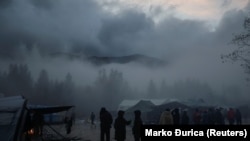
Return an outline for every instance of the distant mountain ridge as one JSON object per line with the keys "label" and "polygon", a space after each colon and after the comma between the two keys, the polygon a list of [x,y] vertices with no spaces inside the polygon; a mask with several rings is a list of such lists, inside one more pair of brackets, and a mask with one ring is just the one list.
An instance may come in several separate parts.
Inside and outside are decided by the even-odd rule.
{"label": "distant mountain ridge", "polygon": [[157,58],[151,57],[144,55],[137,54],[133,54],[133,55],[122,56],[118,57],[106,57],[94,56],[88,57],[88,60],[93,63],[97,65],[109,64],[112,63],[125,64],[135,62],[133,63],[138,63],[143,65],[152,66],[157,66],[166,65],[166,62]]}
{"label": "distant mountain ridge", "polygon": [[98,66],[103,65],[114,63],[119,64],[136,63],[150,67],[162,67],[166,65],[167,64],[166,61],[153,57],[145,56],[147,55],[135,54],[123,56],[113,57],[115,56],[89,56],[79,55],[67,53],[54,53],[50,55],[53,57],[65,57],[71,60],[81,60],[86,61]]}

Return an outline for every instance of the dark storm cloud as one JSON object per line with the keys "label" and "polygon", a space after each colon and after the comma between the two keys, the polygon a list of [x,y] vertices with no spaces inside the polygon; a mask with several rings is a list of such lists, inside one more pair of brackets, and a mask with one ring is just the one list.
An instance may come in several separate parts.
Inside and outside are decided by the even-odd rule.
{"label": "dark storm cloud", "polygon": [[5,8],[11,5],[13,0],[1,0],[0,3],[0,9],[3,8]]}
{"label": "dark storm cloud", "polygon": [[[49,53],[69,51],[73,53],[81,53],[89,55],[111,55],[116,56],[132,54],[143,54],[159,58],[170,60],[174,60],[181,56],[187,51],[197,53],[196,48],[214,48],[215,53],[217,48],[221,48],[227,46],[234,34],[240,31],[244,17],[247,14],[243,11],[233,10],[225,14],[220,23],[212,32],[205,21],[187,20],[179,19],[173,16],[166,18],[159,23],[154,23],[152,18],[148,17],[145,13],[131,9],[121,11],[115,14],[111,14],[102,10],[100,5],[89,0],[84,1],[80,0],[72,1],[63,0],[57,1],[48,0],[42,1],[25,0],[21,1],[17,0],[13,0],[6,9],[1,9],[0,18],[0,48],[5,51],[1,52],[1,57],[8,57],[13,58],[18,55],[22,45],[30,50],[35,46],[44,54]],[[225,1],[226,4],[231,1]],[[174,10],[170,10],[172,14]]]}
{"label": "dark storm cloud", "polygon": [[[169,17],[157,24],[155,24],[151,18],[146,16],[146,14],[139,11],[131,9],[122,11],[116,14],[105,13],[98,4],[88,0],[84,1],[80,0],[72,1],[62,0],[58,1],[48,0],[13,0],[9,2],[5,1],[0,4],[5,5],[5,9],[0,9],[0,46],[4,51],[1,56],[9,56],[13,57],[19,53],[14,51],[23,43],[29,48],[36,46],[44,53],[50,52],[71,51],[74,53],[82,52],[91,55],[126,55],[136,53],[149,55],[162,58],[160,57],[173,56],[177,57],[179,52],[183,49],[199,46],[207,47],[212,46],[217,46],[228,41],[237,28],[234,28],[244,18],[244,12],[235,10],[227,13],[222,20],[214,32],[210,31],[205,21],[187,20],[182,20],[175,17]],[[227,5],[231,1],[225,1],[223,5]],[[156,13],[162,12],[161,10]],[[170,10],[172,14],[174,12]]]}
{"label": "dark storm cloud", "polygon": [[241,33],[243,30],[243,24],[244,20],[247,15],[248,14],[244,11],[240,10],[233,10],[228,12],[223,16],[221,21],[216,29],[216,30],[213,37],[216,38],[213,40],[217,41],[216,44],[221,45],[221,44],[230,43],[234,35],[237,34]]}
{"label": "dark storm cloud", "polygon": [[99,10],[99,8],[96,4],[89,0],[83,1],[78,0],[73,2],[64,0],[57,1],[53,1],[49,0],[43,1],[23,0],[21,1],[17,0],[13,0],[13,3],[4,9],[0,9],[0,48],[4,49],[7,56],[15,56],[15,50],[19,51],[18,50],[20,44],[25,44],[29,48],[35,45],[43,52],[60,51],[64,51],[65,48],[72,48],[64,46],[73,46],[74,48],[77,46],[82,46],[87,53],[90,48],[90,53],[95,50],[88,46],[96,46],[97,41],[95,36],[99,26],[99,20],[102,14]]}
{"label": "dark storm cloud", "polygon": [[31,4],[32,4],[37,7],[40,8],[49,9],[53,7],[53,5],[57,3],[55,0],[30,0]]}
{"label": "dark storm cloud", "polygon": [[179,51],[184,48],[188,48],[193,46],[199,42],[205,42],[209,43],[206,38],[211,38],[209,30],[205,23],[201,21],[188,20],[184,20],[178,19],[174,17],[169,17],[159,24],[154,24],[152,19],[148,18],[143,13],[133,12],[128,12],[122,13],[110,18],[108,18],[102,21],[102,27],[100,31],[98,36],[103,46],[107,52],[114,55],[118,55],[136,53],[140,53],[148,55],[162,58],[163,56],[176,55],[172,52]]}
{"label": "dark storm cloud", "polygon": [[102,45],[106,48],[110,55],[111,51],[113,55],[122,55],[121,52],[126,54],[127,53],[131,53],[130,51],[134,48],[136,47],[134,43],[138,42],[140,38],[143,34],[152,34],[148,31],[151,31],[153,27],[153,21],[150,19],[146,18],[145,14],[131,11],[129,12],[124,12],[116,16],[114,16],[110,18],[104,19],[102,22],[102,26],[101,28],[98,36]]}

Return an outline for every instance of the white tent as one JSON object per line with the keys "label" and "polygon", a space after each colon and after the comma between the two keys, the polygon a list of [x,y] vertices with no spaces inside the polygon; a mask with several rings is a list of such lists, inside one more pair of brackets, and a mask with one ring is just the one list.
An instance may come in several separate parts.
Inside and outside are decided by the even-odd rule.
{"label": "white tent", "polygon": [[123,100],[119,105],[117,111],[121,110],[125,111],[131,107],[132,107],[137,104],[140,100]]}

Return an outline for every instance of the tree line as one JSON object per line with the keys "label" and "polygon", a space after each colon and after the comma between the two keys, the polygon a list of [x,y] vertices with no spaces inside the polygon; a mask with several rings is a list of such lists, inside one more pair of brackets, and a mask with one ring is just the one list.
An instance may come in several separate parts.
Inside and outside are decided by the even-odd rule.
{"label": "tree line", "polygon": [[110,109],[116,109],[121,101],[125,99],[150,99],[173,98],[181,99],[198,98],[206,102],[213,101],[221,101],[230,103],[230,96],[239,96],[240,90],[236,87],[229,87],[224,89],[223,92],[225,93],[223,97],[218,96],[214,90],[207,84],[196,80],[190,79],[178,81],[171,85],[166,83],[165,79],[157,83],[154,79],[149,80],[148,85],[143,88],[145,90],[138,90],[136,86],[131,86],[127,80],[125,80],[122,72],[115,69],[108,70],[104,69],[99,70],[95,79],[94,83],[88,85],[76,84],[73,79],[71,74],[67,73],[61,80],[52,79],[47,70],[43,69],[41,70],[36,80],[32,75],[30,70],[26,64],[10,64],[7,70],[0,72],[0,92],[7,96],[21,95],[27,98],[32,104],[51,105],[77,105],[79,112],[85,111],[89,112],[99,108],[100,107],[105,106]]}
{"label": "tree line", "polygon": [[73,94],[74,88],[74,84],[70,73],[68,73],[63,81],[54,80],[50,79],[48,72],[44,69],[40,71],[37,81],[32,76],[30,71],[27,65],[25,64],[10,64],[8,70],[6,71],[0,72],[0,93],[2,93],[6,96],[12,96],[21,95],[25,97],[30,101],[33,103],[38,104],[42,104],[51,105],[52,103],[55,105],[60,105],[65,102],[64,101],[63,99],[58,99],[67,95],[69,97],[64,97],[69,100],[70,100],[70,95]]}

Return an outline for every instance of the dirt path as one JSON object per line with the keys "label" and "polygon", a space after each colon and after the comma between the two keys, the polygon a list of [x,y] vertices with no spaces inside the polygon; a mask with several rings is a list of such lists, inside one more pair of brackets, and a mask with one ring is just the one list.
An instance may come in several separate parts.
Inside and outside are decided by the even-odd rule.
{"label": "dirt path", "polygon": [[[90,123],[86,123],[82,121],[76,121],[72,128],[72,132],[70,134],[66,134],[65,126],[64,125],[60,125],[52,126],[53,128],[65,137],[70,138],[77,137],[82,139],[78,141],[100,141],[100,130],[98,122],[96,127],[92,126],[91,125]],[[126,132],[127,137],[126,141],[133,141],[133,138],[131,128],[132,127],[128,126]],[[111,128],[111,141],[115,141],[114,136],[114,128]]]}

